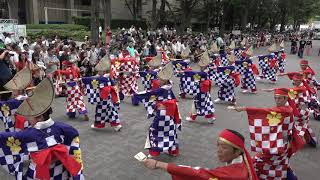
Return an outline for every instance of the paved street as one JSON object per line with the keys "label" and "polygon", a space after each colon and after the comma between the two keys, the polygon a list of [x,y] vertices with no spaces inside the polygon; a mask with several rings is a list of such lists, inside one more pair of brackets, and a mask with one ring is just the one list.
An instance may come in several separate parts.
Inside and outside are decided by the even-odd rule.
{"label": "paved street", "polygon": [[[83,121],[82,117],[75,119],[68,119],[65,115],[65,98],[56,98],[53,105],[54,111],[54,119],[58,121],[62,121],[72,125],[79,130],[82,149],[82,155],[84,162],[86,179],[103,180],[165,180],[170,179],[168,174],[158,170],[152,171],[147,169],[132,157],[137,153],[141,151],[148,153],[143,148],[147,134],[147,130],[151,120],[146,119],[146,112],[142,105],[135,107],[132,106],[128,98],[121,104],[120,117],[124,127],[121,131],[116,133],[113,129],[108,128],[101,130],[92,130],[90,126],[94,117],[94,106],[88,104],[91,121],[87,122]],[[236,130],[244,134],[247,139],[247,148],[249,148],[249,132],[246,114],[233,112],[226,109],[227,105],[215,105],[217,120],[214,125],[210,125],[202,118],[198,118],[198,121],[193,123],[186,122],[185,119],[191,107],[191,99],[180,100],[179,105],[181,115],[183,119],[183,128],[179,135],[181,155],[176,158],[165,155],[161,155],[158,159],[163,161],[194,166],[209,167],[215,167],[221,165],[215,156],[217,135],[222,129],[227,128]],[[314,180],[319,179],[320,163],[320,150],[306,147],[291,159],[291,166],[300,179],[305,180]],[[243,95],[238,88],[237,99],[239,105],[265,107],[269,107],[274,106],[273,93],[260,92],[256,95]],[[316,53],[320,46],[320,41],[314,41],[313,57],[305,57],[310,63],[313,69],[320,74],[319,58]],[[282,77],[276,85],[258,82],[257,85],[259,89],[265,88],[282,87],[287,87],[291,85],[287,77]],[[297,56],[289,55],[289,45],[287,45],[287,70],[292,71],[299,69]],[[319,122],[311,119],[312,128],[318,136],[320,132]],[[9,176],[2,170],[0,170],[1,180],[10,179],[15,179]],[[265,48],[255,52],[255,55],[264,54],[268,53]],[[174,91],[178,96],[178,82],[175,78]],[[213,87],[212,94],[215,100],[217,94],[216,87]]]}

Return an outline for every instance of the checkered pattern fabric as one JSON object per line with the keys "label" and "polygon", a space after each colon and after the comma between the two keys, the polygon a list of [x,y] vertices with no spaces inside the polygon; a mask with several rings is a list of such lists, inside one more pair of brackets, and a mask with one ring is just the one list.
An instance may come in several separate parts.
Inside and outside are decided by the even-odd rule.
{"label": "checkered pattern fabric", "polygon": [[285,153],[286,154],[278,155],[272,155],[258,154],[254,157],[253,162],[257,175],[261,180],[272,180],[270,179],[276,180],[280,180],[287,179],[287,172],[289,168],[289,158],[287,154]]}
{"label": "checkered pattern fabric", "polygon": [[[73,177],[70,174],[60,161],[58,161],[50,165],[49,169],[50,177],[52,177],[52,179],[69,179]],[[36,176],[36,166],[32,161],[31,164],[28,169],[27,171],[26,178],[29,179],[37,179]]]}
{"label": "checkered pattern fabric", "polygon": [[4,124],[4,128],[6,132],[14,132],[15,130],[14,123],[11,117],[9,116],[10,117],[5,117],[2,113],[1,111],[0,113],[0,119]]}
{"label": "checkered pattern fabric", "polygon": [[270,56],[268,55],[266,56],[259,56],[259,66],[261,70],[261,76],[260,76],[261,78],[273,81],[276,81],[277,79],[277,78],[276,74],[278,69],[276,68],[278,67],[270,67],[269,62],[270,60],[274,58],[274,56],[270,55]]}
{"label": "checkered pattern fabric", "polygon": [[120,107],[118,103],[114,104],[111,99],[111,95],[110,93],[108,100],[101,101],[97,103],[95,113],[95,124],[97,124],[104,125],[106,122],[115,124],[115,123],[119,124],[120,123],[119,114],[118,112]]}
{"label": "checkered pattern fabric", "polygon": [[0,164],[5,171],[12,175],[15,175],[16,179],[22,179],[23,177],[23,167],[24,155],[19,153],[15,153],[6,148],[0,148]]}
{"label": "checkered pattern fabric", "polygon": [[235,87],[236,87],[234,79],[228,75],[227,75],[222,72],[218,72],[216,75],[216,79],[215,82],[218,87],[219,87],[218,94],[218,98],[223,101],[231,102],[235,100]]}
{"label": "checkered pattern fabric", "polygon": [[207,78],[207,74],[203,72],[189,71],[188,71],[181,74],[179,88],[180,86],[180,93],[183,93],[188,94],[192,96],[194,96],[199,93],[200,93],[200,82],[206,80]]}
{"label": "checkered pattern fabric", "polygon": [[155,117],[149,129],[149,141],[150,139],[151,150],[153,150],[159,152],[164,152],[168,153],[170,151],[177,150],[178,146],[178,141],[177,130],[178,126],[175,122],[173,116],[168,116],[166,110],[157,110],[156,116]]}
{"label": "checkered pattern fabric", "polygon": [[213,101],[212,100],[210,92],[206,92],[208,93],[199,93],[194,97],[194,101],[195,109],[197,114],[192,114],[194,115],[203,116],[210,115],[214,114],[215,110]]}
{"label": "checkered pattern fabric", "polygon": [[88,97],[88,102],[92,104],[96,104],[101,101],[102,101],[100,98],[100,88],[102,88],[106,86],[113,86],[114,84],[114,83],[110,78],[106,77],[83,77],[82,80],[83,84],[84,84],[86,89],[86,93]]}
{"label": "checkered pattern fabric", "polygon": [[269,60],[268,55],[264,55],[262,56],[258,56],[258,60],[259,58],[258,62],[259,68],[263,71],[268,68],[269,65],[268,64]]}
{"label": "checkered pattern fabric", "polygon": [[55,80],[54,78],[55,84],[54,86],[55,94],[58,95],[62,94],[63,90],[63,85],[66,81],[60,74],[59,76],[55,76]]}
{"label": "checkered pattern fabric", "polygon": [[[316,137],[314,133],[309,124],[310,120],[310,110],[308,106],[310,102],[309,95],[307,92],[305,93],[299,93],[297,98],[295,98],[295,104],[300,114],[301,115],[294,118],[296,119],[295,121],[294,128],[298,131],[298,135],[302,137],[304,137],[307,132],[316,143]],[[300,108],[302,107],[304,106],[308,107],[304,109]]]}
{"label": "checkered pattern fabric", "polygon": [[[265,118],[259,117],[255,117],[248,114],[250,137],[251,150],[254,152],[269,154],[280,154],[286,151],[288,147],[288,136],[290,135],[293,125],[293,118],[290,117],[290,113],[287,114],[279,113],[280,117],[267,117],[271,114],[265,115]],[[255,113],[259,111],[257,109]]]}
{"label": "checkered pattern fabric", "polygon": [[176,72],[180,71],[184,71],[186,69],[190,68],[189,63],[183,60],[174,60],[176,61],[172,61],[172,63],[174,71],[174,75],[176,76],[180,75]]}
{"label": "checkered pattern fabric", "polygon": [[208,68],[208,73],[207,71],[208,76],[208,80],[209,79],[214,82],[216,81],[217,77],[217,70],[214,68],[210,68],[210,66],[215,66],[210,64]]}
{"label": "checkered pattern fabric", "polygon": [[[241,77],[241,81],[242,89],[248,89],[255,90],[256,88],[256,84],[255,79],[252,68],[250,67],[253,64],[251,59],[247,59],[249,60],[241,61],[237,61],[235,62],[236,72],[240,73]],[[246,64],[243,63],[245,62]]]}
{"label": "checkered pattern fabric", "polygon": [[139,77],[139,67],[135,60],[126,60],[121,62],[120,71],[125,72],[124,74],[120,76],[120,92],[125,96],[130,96],[137,92],[138,92],[138,85],[137,80]]}
{"label": "checkered pattern fabric", "polygon": [[[47,148],[52,147],[58,144],[64,144],[67,148],[69,150],[69,154],[73,155],[81,160],[81,152],[79,143],[78,132],[71,127],[65,124],[57,122],[51,126],[45,129],[38,130],[34,128],[29,128],[23,131],[19,132],[19,134],[15,133],[8,133],[0,135],[0,165],[7,171],[11,174],[16,176],[16,179],[35,179],[36,169],[36,165],[32,160],[24,176],[23,174],[23,161],[30,159],[29,155],[33,152],[37,152]],[[66,177],[65,170],[60,163],[53,163],[50,167],[50,175],[52,179],[70,179],[68,178],[63,178]],[[78,175],[75,179],[84,179],[81,170]],[[62,127],[65,131],[64,132],[60,131]],[[31,139],[35,141],[27,141]]]}
{"label": "checkered pattern fabric", "polygon": [[233,52],[237,59],[240,59],[242,54],[242,50],[239,48],[237,48],[233,50]]}
{"label": "checkered pattern fabric", "polygon": [[221,65],[224,66],[229,66],[229,60],[227,58],[227,54],[220,54]]}
{"label": "checkered pattern fabric", "polygon": [[247,68],[243,65],[244,59],[242,58],[239,60],[235,61],[235,71],[239,73],[240,75],[244,75],[247,71]]}
{"label": "checkered pattern fabric", "polygon": [[172,87],[168,89],[163,88],[159,88],[159,89],[142,93],[135,94],[135,98],[139,101],[143,103],[145,108],[147,111],[147,118],[150,118],[155,116],[156,108],[155,106],[157,101],[164,101],[174,99],[176,99],[173,93],[172,88]]}
{"label": "checkered pattern fabric", "polygon": [[152,86],[152,80],[157,79],[157,72],[155,71],[150,71],[146,72],[140,72],[140,76],[142,84],[143,85],[145,90],[151,90]]}
{"label": "checkered pattern fabric", "polygon": [[274,52],[277,59],[278,59],[279,71],[280,73],[284,73],[285,72],[286,60],[281,57],[280,53],[285,53],[282,51],[277,51],[279,52]]}
{"label": "checkered pattern fabric", "polygon": [[73,113],[77,111],[82,114],[87,113],[87,110],[84,102],[82,93],[77,83],[75,82],[69,82],[71,83],[67,83],[67,104],[66,109],[67,107],[67,112]]}
{"label": "checkered pattern fabric", "polygon": [[0,101],[0,119],[4,124],[4,128],[6,132],[14,132],[15,130],[15,124],[12,118],[12,117],[14,114],[15,110],[19,107],[23,100],[11,99],[7,101]]}

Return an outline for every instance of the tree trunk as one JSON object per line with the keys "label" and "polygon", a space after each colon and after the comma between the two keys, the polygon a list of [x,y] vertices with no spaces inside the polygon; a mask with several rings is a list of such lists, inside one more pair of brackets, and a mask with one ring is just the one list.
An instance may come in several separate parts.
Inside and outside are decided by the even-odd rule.
{"label": "tree trunk", "polygon": [[111,25],[112,14],[111,13],[111,0],[102,0],[104,16],[104,27],[107,28],[105,27],[110,27]]}
{"label": "tree trunk", "polygon": [[16,19],[20,18],[18,16],[18,7],[19,3],[18,0],[9,0],[7,1],[8,5],[9,13],[9,18],[12,19]]}
{"label": "tree trunk", "polygon": [[91,39],[93,43],[97,43],[99,39],[99,2],[98,4],[95,0],[91,0],[91,5],[92,3],[91,8]]}
{"label": "tree trunk", "polygon": [[159,14],[160,22],[163,23],[166,21],[165,8],[165,6],[166,0],[161,0],[161,2]]}
{"label": "tree trunk", "polygon": [[155,30],[158,24],[157,11],[157,0],[152,0],[152,8],[151,23],[151,27],[154,31]]}
{"label": "tree trunk", "polygon": [[142,0],[137,0],[137,6],[136,4],[137,10],[136,15],[137,13],[137,17],[140,21],[142,18]]}
{"label": "tree trunk", "polygon": [[137,20],[137,11],[136,4],[136,0],[132,0],[132,5],[133,15],[133,19],[136,20]]}
{"label": "tree trunk", "polygon": [[191,23],[192,9],[191,4],[192,6],[192,1],[187,0],[183,0],[180,5],[182,10],[182,21],[178,29],[178,30],[180,33],[184,31],[187,27],[189,27]]}
{"label": "tree trunk", "polygon": [[240,28],[242,31],[245,30],[248,23],[248,19],[249,9],[248,4],[249,6],[248,2],[244,8],[243,7],[243,12],[241,18],[241,23]]}

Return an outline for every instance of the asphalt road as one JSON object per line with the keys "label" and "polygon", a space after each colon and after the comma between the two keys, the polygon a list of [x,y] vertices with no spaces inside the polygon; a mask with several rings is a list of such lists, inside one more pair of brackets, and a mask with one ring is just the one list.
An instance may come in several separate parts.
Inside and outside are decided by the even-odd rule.
{"label": "asphalt road", "polygon": [[[166,180],[171,178],[168,174],[159,170],[152,171],[147,169],[132,156],[141,151],[148,153],[143,149],[147,133],[148,127],[151,121],[146,118],[146,112],[142,105],[134,108],[130,103],[130,99],[127,99],[121,104],[120,117],[124,127],[120,132],[115,132],[112,128],[108,127],[102,130],[92,130],[90,126],[94,117],[94,106],[88,104],[90,122],[83,121],[82,117],[74,119],[68,119],[65,114],[65,98],[56,98],[53,105],[54,111],[53,118],[58,121],[62,121],[72,125],[80,132],[81,145],[84,164],[86,179],[103,180]],[[166,155],[162,155],[156,159],[168,162],[173,162],[179,164],[212,168],[223,164],[219,163],[215,155],[216,147],[216,141],[218,133],[225,128],[233,129],[242,133],[247,139],[247,148],[249,148],[249,132],[246,113],[237,113],[226,109],[226,105],[215,104],[217,120],[213,125],[209,124],[202,118],[198,118],[197,122],[192,123],[184,121],[191,107],[192,99],[185,99],[179,101],[179,107],[183,122],[182,132],[179,135],[181,156],[177,157],[170,157]],[[299,178],[303,180],[314,180],[319,179],[320,165],[320,150],[308,147],[306,147],[292,158],[290,162],[292,168]],[[237,101],[238,105],[262,107],[270,107],[274,106],[273,93],[260,92],[255,95],[242,94],[240,89],[237,89]],[[314,41],[313,55],[305,58],[310,61],[310,65],[318,73],[320,69],[319,63],[320,59],[317,55],[320,47],[320,41]],[[289,45],[287,45],[287,71],[292,71],[299,70],[299,58],[295,55],[289,55]],[[257,82],[258,89],[278,87],[288,87],[292,85],[286,77],[282,77],[275,85],[267,83]],[[312,127],[318,137],[320,133],[319,121],[311,120]],[[5,171],[0,170],[0,180],[14,179],[14,177],[7,175]],[[255,55],[267,54],[266,48],[255,50]],[[174,79],[174,93],[178,96],[178,79]],[[213,86],[212,94],[215,100],[217,96],[217,89]]]}

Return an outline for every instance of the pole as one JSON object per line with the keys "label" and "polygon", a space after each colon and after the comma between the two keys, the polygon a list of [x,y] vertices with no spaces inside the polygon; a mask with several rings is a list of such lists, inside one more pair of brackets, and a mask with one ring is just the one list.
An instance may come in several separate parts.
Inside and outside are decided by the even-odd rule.
{"label": "pole", "polygon": [[45,24],[48,24],[48,8],[46,7],[44,7],[45,15]]}

